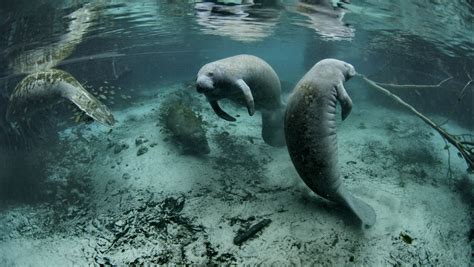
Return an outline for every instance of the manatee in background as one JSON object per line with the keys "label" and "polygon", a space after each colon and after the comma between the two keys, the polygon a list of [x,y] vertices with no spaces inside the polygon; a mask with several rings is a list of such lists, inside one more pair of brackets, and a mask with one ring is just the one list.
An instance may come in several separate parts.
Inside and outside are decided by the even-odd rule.
{"label": "manatee in background", "polygon": [[298,83],[289,99],[285,116],[285,134],[287,146],[291,159],[299,175],[310,189],[323,198],[333,201],[345,207],[354,213],[364,226],[371,226],[375,223],[376,215],[372,207],[352,195],[343,184],[338,164],[337,150],[336,119],[336,102],[340,103],[342,110],[342,117],[343,121],[349,114],[352,107],[352,101],[342,84],[357,73],[353,66],[340,60],[332,59],[324,59],[317,63]]}
{"label": "manatee in background", "polygon": [[197,92],[205,95],[211,106],[217,115],[222,118],[229,121],[237,120],[222,110],[217,101],[226,98],[240,105],[247,107],[249,115],[253,115],[256,109],[262,112],[262,136],[265,142],[272,146],[284,146],[285,142],[283,130],[283,120],[285,107],[281,100],[281,87],[279,79],[277,75],[271,66],[263,60],[255,56],[249,55],[237,55],[212,62],[205,65],[200,69],[197,75],[196,86]]}
{"label": "manatee in background", "polygon": [[165,102],[160,110],[161,119],[164,128],[169,132],[176,143],[180,145],[184,154],[197,155],[210,154],[210,149],[206,135],[206,131],[204,127],[204,122],[201,117],[188,106],[177,100]]}

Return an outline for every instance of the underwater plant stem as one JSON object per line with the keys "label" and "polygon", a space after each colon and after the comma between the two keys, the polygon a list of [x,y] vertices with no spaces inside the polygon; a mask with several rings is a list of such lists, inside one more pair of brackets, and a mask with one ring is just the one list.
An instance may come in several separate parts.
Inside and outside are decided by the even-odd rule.
{"label": "underwater plant stem", "polygon": [[459,151],[468,166],[468,171],[474,171],[474,156],[461,140],[458,140],[453,136],[437,125],[427,117],[418,111],[413,107],[404,101],[399,97],[388,90],[381,86],[377,83],[360,74],[356,74],[359,76],[370,85],[374,88],[391,98],[409,110],[413,113],[420,118],[431,127],[436,130],[436,131]]}
{"label": "underwater plant stem", "polygon": [[461,101],[463,98],[465,94],[466,89],[469,88],[470,84],[471,86],[473,82],[474,82],[472,78],[468,72],[466,70],[466,74],[469,79],[469,81],[468,81],[460,92],[458,97],[458,101]]}
{"label": "underwater plant stem", "polygon": [[[464,86],[461,90],[459,94],[458,95],[458,102],[462,102],[460,101],[464,98],[466,89],[469,88],[470,85],[472,85],[473,81],[471,77],[467,71],[466,74],[469,79],[469,80]],[[449,121],[449,117],[451,117],[454,112],[459,105],[454,105],[454,106],[450,113],[447,117],[447,119],[443,122],[437,125],[441,126],[445,124]]]}

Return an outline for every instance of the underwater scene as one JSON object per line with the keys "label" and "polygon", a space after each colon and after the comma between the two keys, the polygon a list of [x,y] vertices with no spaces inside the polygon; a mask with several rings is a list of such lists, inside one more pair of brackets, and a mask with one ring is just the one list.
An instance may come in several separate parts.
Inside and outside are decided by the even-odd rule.
{"label": "underwater scene", "polygon": [[379,1],[375,0],[146,0],[136,1],[114,0],[4,0],[0,1],[0,241],[0,266],[139,266],[176,265],[299,266],[474,266],[474,0]]}

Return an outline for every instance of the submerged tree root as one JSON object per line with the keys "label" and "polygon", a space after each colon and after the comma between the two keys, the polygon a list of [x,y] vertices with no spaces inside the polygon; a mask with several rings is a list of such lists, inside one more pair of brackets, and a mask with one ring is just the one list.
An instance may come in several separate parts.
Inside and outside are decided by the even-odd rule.
{"label": "submerged tree root", "polygon": [[[358,74],[361,78],[374,88],[391,98],[406,108],[420,118],[431,127],[437,131],[443,138],[457,149],[465,161],[468,166],[467,172],[474,172],[474,144],[472,136],[470,141],[464,135],[458,136],[453,135],[447,132],[442,128],[427,117],[418,111],[413,107],[404,101],[399,97],[383,87],[381,86],[385,84],[375,82],[360,74]],[[451,78],[448,78],[441,82],[437,85],[425,86],[421,85],[416,87],[438,87]],[[413,85],[400,85],[397,87],[408,87]],[[392,87],[396,85],[391,84],[387,84]]]}

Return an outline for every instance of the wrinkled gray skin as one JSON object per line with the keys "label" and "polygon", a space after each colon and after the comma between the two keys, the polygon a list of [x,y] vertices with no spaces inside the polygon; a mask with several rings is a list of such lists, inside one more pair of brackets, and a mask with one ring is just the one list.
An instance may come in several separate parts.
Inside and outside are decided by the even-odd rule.
{"label": "wrinkled gray skin", "polygon": [[285,107],[281,100],[281,86],[278,76],[268,63],[257,57],[249,55],[237,55],[212,62],[205,65],[200,69],[197,75],[196,88],[198,93],[203,93],[218,116],[229,121],[237,120],[222,110],[217,101],[226,98],[240,105],[247,107],[249,115],[252,116],[257,109],[262,112],[262,136],[264,141],[271,146],[284,146],[285,142],[283,128],[283,120]]}
{"label": "wrinkled gray skin", "polygon": [[57,103],[65,99],[70,101],[83,111],[90,117],[99,122],[105,125],[111,126],[116,122],[110,110],[102,103],[85,89],[82,86],[72,75],[64,71],[56,69],[51,69],[46,71],[40,71],[29,75],[22,80],[16,87],[12,93],[7,111],[6,119],[10,122],[18,120],[26,119],[37,111],[48,108]]}
{"label": "wrinkled gray skin", "polygon": [[348,191],[342,183],[340,171],[338,166],[336,124],[336,101],[341,105],[343,121],[349,114],[352,107],[352,102],[342,84],[357,73],[353,66],[340,60],[332,59],[324,59],[317,63],[297,84],[288,102],[285,117],[285,134],[287,146],[291,159],[300,176],[311,190],[323,198],[336,202],[352,211],[365,227],[373,226],[376,219],[375,211],[367,204],[361,200],[356,198]]}

